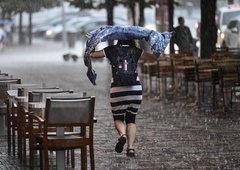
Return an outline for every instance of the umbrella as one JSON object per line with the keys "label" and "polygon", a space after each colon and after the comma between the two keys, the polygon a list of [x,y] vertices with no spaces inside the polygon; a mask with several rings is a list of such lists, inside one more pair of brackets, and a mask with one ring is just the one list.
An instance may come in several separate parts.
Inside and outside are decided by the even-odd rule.
{"label": "umbrella", "polygon": [[103,42],[109,40],[120,40],[141,39],[145,39],[149,45],[153,53],[157,57],[164,51],[170,41],[171,38],[174,32],[167,32],[161,33],[138,26],[103,26],[96,30],[92,31],[86,35],[89,37],[86,43],[86,48],[84,56],[84,61],[85,65],[88,67],[87,75],[90,81],[95,85],[96,85],[96,80],[97,76],[96,72],[92,69],[91,61],[91,57],[90,57],[94,51],[96,46],[99,44],[97,43]]}

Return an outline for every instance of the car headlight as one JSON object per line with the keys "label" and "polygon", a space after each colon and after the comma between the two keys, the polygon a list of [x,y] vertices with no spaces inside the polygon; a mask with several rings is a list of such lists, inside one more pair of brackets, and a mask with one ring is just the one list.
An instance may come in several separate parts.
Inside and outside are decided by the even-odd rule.
{"label": "car headlight", "polygon": [[221,33],[220,36],[221,39],[224,39],[224,33]]}
{"label": "car headlight", "polygon": [[51,30],[47,30],[46,32],[46,36],[49,37],[53,35],[53,31]]}
{"label": "car headlight", "polygon": [[199,28],[199,24],[197,22],[195,25],[195,29],[198,29]]}

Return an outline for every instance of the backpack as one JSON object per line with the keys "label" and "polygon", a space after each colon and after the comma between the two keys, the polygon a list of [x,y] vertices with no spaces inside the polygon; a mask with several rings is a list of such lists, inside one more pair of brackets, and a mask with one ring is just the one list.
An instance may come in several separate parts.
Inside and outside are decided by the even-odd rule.
{"label": "backpack", "polygon": [[112,66],[113,76],[114,84],[118,86],[131,86],[135,84],[138,75],[137,70],[137,62],[135,61],[134,54],[131,53],[131,49],[128,48],[126,49],[121,50],[117,48],[117,58]]}

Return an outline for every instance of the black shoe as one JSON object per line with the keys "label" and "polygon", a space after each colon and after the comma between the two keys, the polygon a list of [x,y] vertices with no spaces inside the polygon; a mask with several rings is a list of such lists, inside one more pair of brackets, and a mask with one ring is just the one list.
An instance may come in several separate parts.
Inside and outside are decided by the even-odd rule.
{"label": "black shoe", "polygon": [[123,150],[123,148],[126,142],[126,137],[125,136],[121,136],[118,140],[118,143],[116,145],[115,150],[117,153],[121,153]]}
{"label": "black shoe", "polygon": [[126,155],[129,157],[135,157],[135,150],[133,149],[127,149],[127,151]]}

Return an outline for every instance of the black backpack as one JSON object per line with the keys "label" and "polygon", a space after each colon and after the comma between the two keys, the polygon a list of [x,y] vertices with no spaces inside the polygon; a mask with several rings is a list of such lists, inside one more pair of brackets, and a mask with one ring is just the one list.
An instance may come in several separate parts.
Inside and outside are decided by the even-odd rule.
{"label": "black backpack", "polygon": [[117,57],[114,63],[112,63],[113,77],[113,78],[115,85],[120,86],[130,86],[135,84],[138,75],[137,70],[137,63],[135,60],[134,55],[129,48],[123,48],[121,49],[117,48]]}

